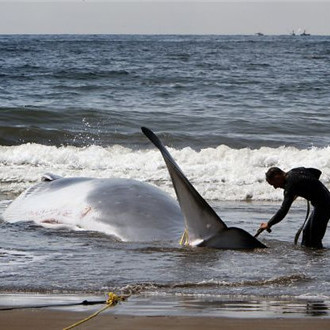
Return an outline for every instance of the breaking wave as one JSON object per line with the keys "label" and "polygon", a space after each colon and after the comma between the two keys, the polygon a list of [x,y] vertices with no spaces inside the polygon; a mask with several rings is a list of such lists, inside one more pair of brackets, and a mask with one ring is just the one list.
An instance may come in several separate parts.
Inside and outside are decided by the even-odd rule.
{"label": "breaking wave", "polygon": [[[326,185],[330,186],[330,147],[320,148],[300,149],[293,147],[281,147],[277,148],[265,147],[257,149],[233,149],[223,144],[215,148],[207,148],[197,151],[188,147],[181,149],[168,148],[170,152],[188,178],[204,198],[208,200],[241,201],[273,201],[282,199],[282,192],[274,189],[265,182],[264,174],[270,166],[278,166],[286,170],[297,166],[316,167],[321,169],[323,173],[321,179]],[[16,146],[0,146],[0,180],[2,187],[2,193],[14,195],[19,193],[34,183],[38,182],[43,174],[47,172],[53,173],[63,176],[111,177],[130,178],[154,184],[174,196],[174,191],[164,162],[158,150],[152,149],[133,149],[119,145],[105,147],[93,145],[86,147],[64,146],[60,147],[29,143]]]}

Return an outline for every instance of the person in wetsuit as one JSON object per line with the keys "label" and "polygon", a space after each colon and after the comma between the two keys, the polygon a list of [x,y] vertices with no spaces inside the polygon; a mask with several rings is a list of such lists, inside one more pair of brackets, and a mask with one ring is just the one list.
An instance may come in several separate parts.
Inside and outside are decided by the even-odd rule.
{"label": "person in wetsuit", "polygon": [[318,180],[322,172],[317,169],[300,167],[286,172],[277,167],[272,167],[266,172],[266,181],[275,188],[280,188],[284,189],[284,199],[280,208],[272,218],[266,223],[261,223],[259,230],[266,230],[270,231],[270,228],[281,221],[287,214],[295,198],[299,196],[304,198],[311,202],[314,208],[303,231],[302,245],[315,248],[323,248],[322,240],[326,231],[328,222],[330,217],[330,191]]}

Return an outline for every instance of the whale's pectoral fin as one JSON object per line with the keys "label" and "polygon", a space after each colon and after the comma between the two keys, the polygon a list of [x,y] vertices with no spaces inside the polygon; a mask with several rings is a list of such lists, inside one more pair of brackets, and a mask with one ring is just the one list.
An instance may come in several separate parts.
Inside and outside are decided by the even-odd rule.
{"label": "whale's pectoral fin", "polygon": [[61,178],[63,177],[54,174],[48,173],[46,173],[42,176],[41,181],[47,182],[56,180]]}
{"label": "whale's pectoral fin", "polygon": [[193,245],[201,244],[201,242],[206,241],[217,233],[227,229],[226,225],[209,205],[201,196],[185,176],[172,157],[156,135],[149,128],[141,127],[142,131],[161,152],[166,164],[171,177],[176,194],[185,219],[185,225],[188,231],[189,237],[189,243]]}
{"label": "whale's pectoral fin", "polygon": [[168,151],[163,145],[157,136],[149,128],[141,127],[143,132],[160,151],[164,159],[171,177],[174,188],[182,211],[185,219],[185,225],[187,229],[189,238],[189,244],[199,246],[205,246],[224,249],[243,249],[262,248],[267,247],[241,228],[228,228],[225,224],[211,207],[201,196],[196,190],[185,176]]}

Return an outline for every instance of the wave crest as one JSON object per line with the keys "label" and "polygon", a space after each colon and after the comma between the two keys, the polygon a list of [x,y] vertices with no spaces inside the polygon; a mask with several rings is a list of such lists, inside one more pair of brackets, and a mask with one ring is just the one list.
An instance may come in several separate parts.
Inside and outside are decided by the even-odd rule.
{"label": "wave crest", "polygon": [[[330,183],[330,147],[322,148],[300,149],[292,147],[249,149],[250,148],[235,149],[222,145],[215,148],[208,148],[196,151],[188,147],[181,149],[168,148],[170,152],[176,160],[187,177],[205,199],[212,201],[277,201],[282,199],[282,191],[273,189],[265,180],[265,173],[270,166],[277,166],[287,170],[298,166],[317,167],[323,172],[321,179],[326,185]],[[64,176],[113,177],[130,178],[151,183],[159,187],[173,196],[175,195],[168,172],[159,152],[153,149],[133,149],[119,145],[107,147],[92,145],[87,147],[65,146],[50,146],[30,143],[16,146],[0,146],[0,165],[2,170],[0,174],[0,180],[4,185],[3,192],[19,193],[33,183],[39,181],[44,172],[49,172]]]}

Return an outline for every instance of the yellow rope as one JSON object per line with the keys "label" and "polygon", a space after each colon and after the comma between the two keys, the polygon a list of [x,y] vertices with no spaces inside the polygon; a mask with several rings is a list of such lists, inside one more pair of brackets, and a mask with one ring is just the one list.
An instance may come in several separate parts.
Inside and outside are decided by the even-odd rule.
{"label": "yellow rope", "polygon": [[185,229],[183,233],[179,242],[180,245],[185,245],[185,246],[189,245],[189,238],[187,229],[185,227]]}
{"label": "yellow rope", "polygon": [[68,330],[78,326],[85,322],[86,322],[95,317],[108,308],[109,308],[116,305],[118,302],[126,300],[127,297],[123,296],[119,296],[111,292],[109,293],[108,294],[108,298],[106,302],[106,306],[105,306],[93,314],[84,319],[77,322],[68,327],[67,327],[62,330]]}

